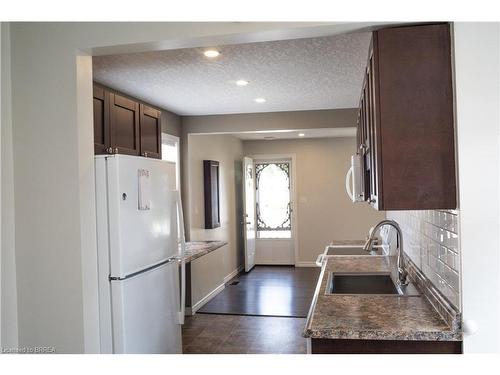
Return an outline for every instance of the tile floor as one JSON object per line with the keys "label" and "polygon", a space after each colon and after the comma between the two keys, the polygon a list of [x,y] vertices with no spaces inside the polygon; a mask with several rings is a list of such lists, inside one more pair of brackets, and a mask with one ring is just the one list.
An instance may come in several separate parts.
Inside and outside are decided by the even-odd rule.
{"label": "tile floor", "polygon": [[182,330],[183,346],[183,353],[188,354],[306,354],[306,339],[301,336],[305,323],[305,318],[290,318],[274,317],[227,315],[203,314],[196,314],[195,316],[187,317]]}

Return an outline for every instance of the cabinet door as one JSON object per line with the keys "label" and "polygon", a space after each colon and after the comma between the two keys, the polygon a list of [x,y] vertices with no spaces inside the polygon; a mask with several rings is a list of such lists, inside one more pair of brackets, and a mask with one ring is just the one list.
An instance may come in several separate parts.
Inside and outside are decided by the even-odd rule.
{"label": "cabinet door", "polygon": [[379,210],[397,210],[456,209],[456,186],[454,137],[455,139],[453,104],[452,69],[450,28],[448,24],[435,24],[383,29],[376,31],[374,39],[377,43],[375,53],[378,63],[377,74],[378,104],[380,136],[378,142],[381,152],[380,161],[383,172],[378,177],[382,179]]}
{"label": "cabinet door", "polygon": [[161,115],[160,111],[140,103],[140,154],[143,156],[161,159],[161,123],[160,119]]}
{"label": "cabinet door", "polygon": [[139,150],[140,146],[139,141],[139,104],[134,101],[117,94],[110,94],[110,145],[114,153],[133,155],[139,155]]}
{"label": "cabinet door", "polygon": [[110,145],[109,132],[109,93],[100,86],[94,85],[93,90],[93,117],[94,139],[94,154],[103,154],[107,153],[107,149]]}

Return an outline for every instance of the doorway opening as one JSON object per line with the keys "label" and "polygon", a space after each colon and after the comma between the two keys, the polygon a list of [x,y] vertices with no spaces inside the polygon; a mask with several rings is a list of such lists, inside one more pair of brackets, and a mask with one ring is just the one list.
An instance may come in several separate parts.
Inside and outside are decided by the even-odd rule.
{"label": "doorway opening", "polygon": [[294,208],[295,198],[295,190],[294,155],[258,156],[253,157],[254,161],[255,181],[255,214],[256,230],[255,263],[262,265],[294,265],[296,248],[296,217]]}

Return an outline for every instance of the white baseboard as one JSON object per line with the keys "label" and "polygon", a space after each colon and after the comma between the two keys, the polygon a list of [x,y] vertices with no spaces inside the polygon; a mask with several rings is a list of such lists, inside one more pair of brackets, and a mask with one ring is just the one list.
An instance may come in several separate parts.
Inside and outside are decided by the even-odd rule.
{"label": "white baseboard", "polygon": [[224,278],[224,283],[226,283],[232,279],[236,276],[241,272],[243,271],[243,265],[240,265],[239,267],[226,276]]}
{"label": "white baseboard", "polygon": [[[190,315],[194,315],[196,312],[198,310],[212,299],[218,294],[225,288],[225,283],[223,283],[217,287],[196,303],[190,308]],[[187,313],[187,308],[186,311]]]}
{"label": "white baseboard", "polygon": [[295,265],[292,260],[292,263],[288,262],[256,262],[255,265],[257,266],[261,265],[262,266],[293,266]]}
{"label": "white baseboard", "polygon": [[199,301],[191,307],[186,307],[186,315],[193,315],[202,307],[212,299],[224,289],[225,289],[225,284],[240,273],[243,269],[243,266],[239,266],[239,267],[223,278],[223,283],[218,286]]}
{"label": "white baseboard", "polygon": [[318,267],[314,261],[300,261],[302,262],[297,262],[295,265],[295,267]]}

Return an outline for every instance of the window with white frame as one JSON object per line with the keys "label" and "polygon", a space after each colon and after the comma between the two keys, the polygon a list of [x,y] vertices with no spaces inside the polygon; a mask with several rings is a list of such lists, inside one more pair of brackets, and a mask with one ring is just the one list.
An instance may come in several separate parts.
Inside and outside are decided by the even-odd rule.
{"label": "window with white frame", "polygon": [[174,164],[176,180],[175,183],[175,189],[179,191],[180,185],[180,155],[179,138],[162,132],[162,160],[167,161]]}

